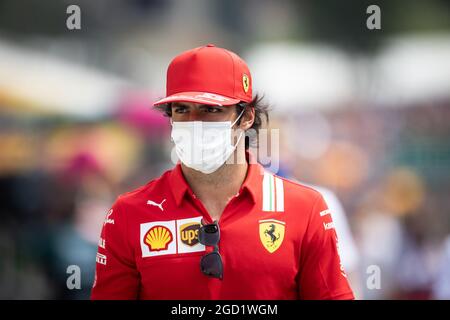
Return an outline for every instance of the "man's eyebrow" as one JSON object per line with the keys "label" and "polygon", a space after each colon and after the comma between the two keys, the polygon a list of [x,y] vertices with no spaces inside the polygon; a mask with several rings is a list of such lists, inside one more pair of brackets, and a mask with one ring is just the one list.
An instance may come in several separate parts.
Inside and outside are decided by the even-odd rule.
{"label": "man's eyebrow", "polygon": [[203,104],[199,105],[199,107],[222,107],[222,106],[211,104]]}
{"label": "man's eyebrow", "polygon": [[[198,106],[199,108],[212,107],[220,107],[218,108],[222,107],[222,106],[210,104],[202,104]],[[185,104],[182,102],[178,102],[173,104],[173,107],[190,107],[189,105]]]}
{"label": "man's eyebrow", "polygon": [[176,102],[171,105],[174,107],[189,107],[188,105],[181,102]]}

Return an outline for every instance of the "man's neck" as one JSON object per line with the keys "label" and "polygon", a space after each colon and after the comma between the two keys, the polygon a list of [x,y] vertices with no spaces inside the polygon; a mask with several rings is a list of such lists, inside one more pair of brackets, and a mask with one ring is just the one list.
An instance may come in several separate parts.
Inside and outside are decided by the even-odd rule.
{"label": "man's neck", "polygon": [[205,174],[187,167],[183,164],[181,165],[183,174],[187,182],[190,186],[195,195],[204,205],[214,220],[218,220],[223,210],[230,199],[238,193],[247,175],[248,165],[247,160],[242,163],[236,164],[225,164],[216,171],[210,174]]}

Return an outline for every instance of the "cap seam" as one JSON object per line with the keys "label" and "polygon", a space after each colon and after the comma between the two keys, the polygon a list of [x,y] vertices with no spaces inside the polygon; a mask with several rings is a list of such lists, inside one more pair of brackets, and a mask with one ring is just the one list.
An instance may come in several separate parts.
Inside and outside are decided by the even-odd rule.
{"label": "cap seam", "polygon": [[232,54],[227,50],[225,48],[224,50],[230,57],[232,62],[233,70],[233,95],[236,97],[240,100],[242,100],[238,97],[237,97],[236,90],[236,83],[235,66],[235,61]]}
{"label": "cap seam", "polygon": [[184,92],[194,92],[207,93],[214,94],[226,97],[230,99],[237,99],[242,100],[239,98],[231,97],[225,94],[221,93],[214,92],[201,90],[194,90],[190,91],[182,91],[174,93],[162,99],[169,98],[171,96],[183,93]]}

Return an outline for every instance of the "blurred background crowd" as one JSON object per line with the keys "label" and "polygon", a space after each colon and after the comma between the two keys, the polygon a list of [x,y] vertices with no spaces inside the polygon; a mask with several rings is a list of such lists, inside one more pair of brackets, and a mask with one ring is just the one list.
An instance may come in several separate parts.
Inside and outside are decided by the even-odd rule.
{"label": "blurred background crowd", "polygon": [[[76,0],[70,1],[0,0],[0,299],[88,299],[93,279],[98,238],[105,215],[118,195],[146,183],[172,167],[169,120],[151,108],[152,102],[165,94],[165,71],[170,60],[182,51],[209,43],[235,51],[247,61],[253,76],[254,88],[272,107],[269,127],[280,131],[280,164],[276,173],[324,189],[341,216],[336,218],[343,234],[342,260],[359,299],[450,299],[450,2],[442,0],[348,1],[190,0]],[[366,7],[377,3],[381,9],[381,30],[368,30]],[[68,30],[66,9],[73,3],[81,8],[81,30]],[[67,290],[68,265],[78,265],[81,271],[81,290]],[[381,272],[380,287],[367,286],[372,266],[377,266]]]}

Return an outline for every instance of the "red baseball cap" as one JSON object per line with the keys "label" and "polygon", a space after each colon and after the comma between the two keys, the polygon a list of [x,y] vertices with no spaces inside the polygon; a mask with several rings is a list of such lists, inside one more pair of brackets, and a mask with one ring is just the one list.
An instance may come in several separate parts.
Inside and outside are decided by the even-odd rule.
{"label": "red baseball cap", "polygon": [[181,101],[212,105],[232,105],[241,101],[250,102],[252,99],[252,81],[249,69],[245,62],[236,54],[228,50],[217,47],[212,44],[196,48],[183,52],[172,60],[167,70],[166,97],[154,103],[154,105],[158,105],[173,102]]}

